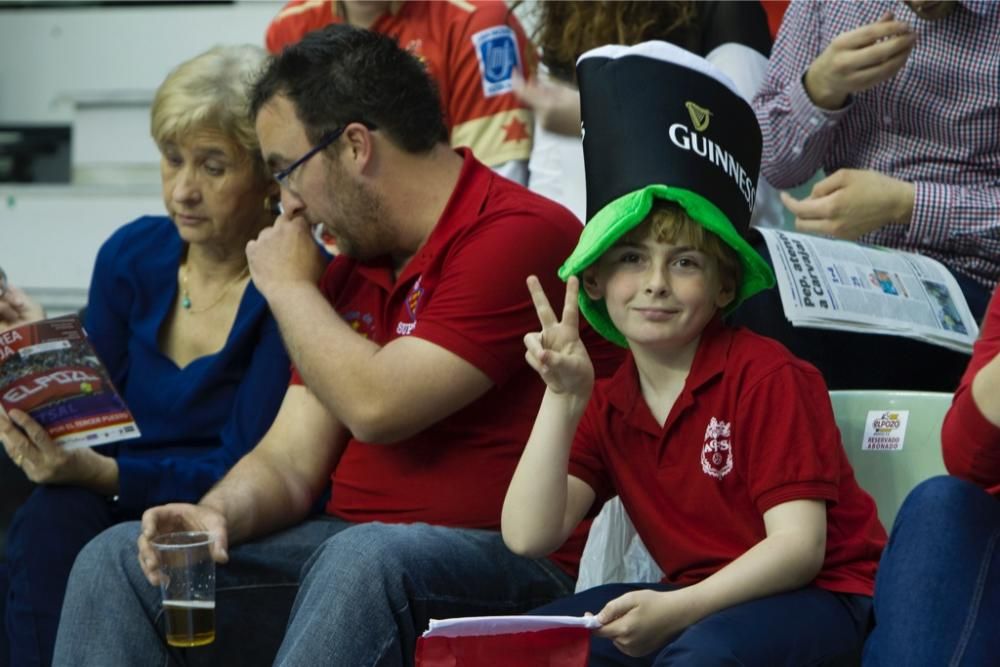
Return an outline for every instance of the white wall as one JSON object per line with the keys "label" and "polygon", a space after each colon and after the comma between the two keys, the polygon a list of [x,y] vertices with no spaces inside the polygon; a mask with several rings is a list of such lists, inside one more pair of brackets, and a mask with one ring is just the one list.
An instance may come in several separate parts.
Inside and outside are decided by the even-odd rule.
{"label": "white wall", "polygon": [[[163,212],[158,190],[157,153],[148,133],[148,104],[155,89],[173,66],[217,44],[248,42],[262,45],[267,25],[283,4],[283,0],[244,0],[231,5],[199,5],[195,2],[172,7],[65,8],[0,10],[0,124],[69,124],[73,126],[73,186],[27,186],[0,184],[0,263],[12,282],[28,290],[54,314],[82,306],[99,244],[118,226],[142,214]],[[529,31],[531,22],[529,0],[518,11]]]}
{"label": "white wall", "polygon": [[97,249],[115,228],[143,214],[162,212],[156,165],[158,155],[148,133],[148,101],[168,71],[179,63],[219,43],[262,43],[266,26],[283,4],[278,1],[242,2],[231,5],[54,9],[0,10],[0,124],[73,124],[74,186],[37,186],[0,184],[0,262],[11,282],[28,290],[53,315],[83,306]]}
{"label": "white wall", "polygon": [[232,5],[199,5],[194,2],[178,6],[11,10],[0,11],[0,123],[19,122],[68,122],[72,120],[74,95],[117,90],[152,92],[172,67],[216,44],[247,42],[262,45],[266,26],[283,4],[276,1],[239,2]]}

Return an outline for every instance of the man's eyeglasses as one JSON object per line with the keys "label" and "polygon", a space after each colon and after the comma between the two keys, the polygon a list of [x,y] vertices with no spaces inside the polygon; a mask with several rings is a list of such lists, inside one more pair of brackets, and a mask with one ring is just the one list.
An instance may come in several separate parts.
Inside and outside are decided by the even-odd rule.
{"label": "man's eyeglasses", "polygon": [[363,121],[351,121],[342,126],[327,133],[321,137],[318,143],[287,167],[273,174],[274,179],[278,182],[281,187],[288,188],[288,180],[290,175],[317,153],[336,141],[351,123],[356,122],[360,123],[370,130],[375,130],[376,126],[370,123]]}

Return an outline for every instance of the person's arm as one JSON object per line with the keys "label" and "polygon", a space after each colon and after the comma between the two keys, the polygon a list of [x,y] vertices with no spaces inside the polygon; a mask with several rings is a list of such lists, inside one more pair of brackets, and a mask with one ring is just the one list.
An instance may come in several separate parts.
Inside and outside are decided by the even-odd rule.
{"label": "person's arm", "polygon": [[617,647],[628,655],[639,656],[647,654],[689,626],[714,613],[744,602],[803,587],[813,580],[819,572],[824,561],[826,540],[826,503],[821,500],[795,500],[774,506],[763,514],[766,537],[727,565],[701,582],[675,591],[661,592],[646,590],[632,592],[611,601],[596,615],[603,626],[595,633],[613,640]]}
{"label": "person's arm", "polygon": [[531,107],[541,127],[550,132],[570,137],[581,138],[581,116],[579,91],[575,87],[548,77],[543,80],[544,73],[540,70],[539,76],[526,81],[519,73],[513,77],[514,91],[524,103]]}
{"label": "person's arm", "polygon": [[887,225],[907,225],[906,240],[918,247],[923,246],[942,252],[953,249],[962,254],[967,253],[971,238],[1000,234],[1000,221],[994,213],[1000,208],[1000,187],[968,187],[954,184],[904,181],[873,170],[855,169],[839,169],[814,185],[810,195],[797,201],[786,193],[781,194],[782,201],[796,217],[795,224],[797,230],[852,240]]}
{"label": "person's arm", "polygon": [[288,385],[290,362],[284,348],[276,323],[262,303],[262,312],[255,316],[258,334],[241,381],[232,402],[225,405],[228,416],[219,434],[219,446],[207,448],[202,455],[156,459],[123,455],[118,456],[118,504],[123,507],[138,510],[168,502],[196,502],[243,456],[258,443],[267,431],[277,413]]}
{"label": "person's arm", "polygon": [[[109,497],[118,493],[119,473],[117,462],[111,457],[88,448],[67,451],[53,441],[45,429],[26,413],[14,410],[6,417],[0,416],[0,437],[9,456],[30,480],[38,484],[78,485]],[[128,359],[128,324],[127,315],[134,294],[133,283],[126,279],[120,269],[134,230],[147,228],[133,223],[116,231],[100,248],[93,272],[89,291],[87,314],[84,325],[90,341],[119,391],[124,391]],[[36,304],[30,310],[38,309],[32,315],[42,315]]]}
{"label": "person's arm", "polygon": [[226,477],[200,501],[199,506],[214,509],[226,518],[230,543],[241,542],[295,524],[307,515],[317,497],[323,492],[347,442],[348,434],[306,387],[292,384],[288,390],[274,423],[260,443],[237,463]]}
{"label": "person's arm", "polygon": [[855,240],[886,225],[911,225],[914,209],[915,187],[912,183],[891,177],[873,170],[839,169],[816,183],[807,197],[797,200],[785,192],[780,194],[781,200],[795,217],[795,230],[849,240]]}
{"label": "person's arm", "polygon": [[[440,64],[439,75],[444,81],[438,82],[442,93],[442,101],[450,129],[450,142],[453,147],[469,146],[478,159],[502,175],[523,185],[527,183],[527,164],[532,148],[533,117],[531,112],[519,99],[514,91],[513,77],[515,71],[529,78],[533,75],[533,63],[529,61],[530,44],[518,20],[504,3],[479,3],[460,23],[448,30],[447,61]],[[496,62],[486,62],[487,53],[515,56],[517,60],[498,67]]]}
{"label": "person's arm", "polygon": [[528,286],[543,330],[525,335],[526,359],[546,383],[547,387],[529,439],[508,488],[502,511],[501,525],[504,541],[513,552],[527,557],[543,557],[563,544],[593,504],[595,493],[585,482],[568,474],[569,453],[577,426],[588,402],[594,381],[594,369],[579,336],[578,281],[574,276],[568,282],[561,322],[557,319],[537,278],[528,278]]}
{"label": "person's arm", "polygon": [[833,139],[838,122],[850,106],[852,93],[867,89],[893,76],[904,64],[914,43],[912,33],[905,23],[886,19],[837,35],[826,45],[823,29],[824,12],[841,10],[825,3],[796,2],[789,6],[771,54],[767,80],[753,102],[763,136],[762,173],[772,185],[782,188],[796,186],[806,181],[819,169]]}
{"label": "person's arm", "polygon": [[333,308],[317,286],[320,263],[310,268],[308,261],[292,258],[318,255],[305,220],[280,219],[274,226],[263,230],[258,240],[249,242],[247,251],[254,282],[265,296],[278,323],[288,352],[302,379],[323,405],[360,441],[383,444],[398,442],[430,426],[482,396],[493,384],[485,373],[450,350],[414,336],[399,337],[382,346],[356,333]]}
{"label": "person's arm", "polygon": [[142,531],[138,539],[139,559],[147,579],[154,585],[159,583],[159,561],[150,541],[157,535],[173,531],[206,530],[217,536],[212,548],[215,561],[222,563],[228,561],[228,547],[301,522],[324,489],[346,445],[348,434],[304,385],[292,385],[288,389],[274,422],[260,443],[237,463],[229,472],[197,505],[174,503],[151,508],[142,516]]}
{"label": "person's arm", "polygon": [[[421,301],[418,318],[411,332],[380,345],[357,334],[328,304],[337,301],[337,284],[324,283],[325,296],[315,285],[320,266],[310,269],[305,254],[316,252],[303,220],[280,220],[247,246],[253,280],[268,301],[281,329],[288,352],[305,382],[327,408],[360,441],[387,445],[404,440],[449,416],[521,372],[522,336],[535,325],[534,309],[522,281],[524,276],[542,274],[542,283],[551,294],[561,286],[555,269],[571,249],[577,225],[564,210],[540,202],[537,209],[527,210],[502,208],[483,216],[470,234],[453,244],[432,290]],[[525,228],[532,228],[532,244],[524,244]],[[504,257],[502,267],[486,259]],[[561,221],[544,219],[546,215],[563,216]]]}
{"label": "person's arm", "polygon": [[953,403],[945,417],[942,430],[942,451],[945,464],[951,474],[968,480],[988,489],[1000,489],[1000,290],[996,290],[991,300],[979,338],[974,347],[972,358],[955,395]]}

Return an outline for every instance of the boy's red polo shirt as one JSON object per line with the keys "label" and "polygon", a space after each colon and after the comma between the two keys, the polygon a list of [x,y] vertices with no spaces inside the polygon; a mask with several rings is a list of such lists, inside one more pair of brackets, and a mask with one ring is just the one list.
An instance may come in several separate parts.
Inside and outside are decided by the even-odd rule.
{"label": "boy's red polo shirt", "polygon": [[[382,345],[402,336],[416,336],[453,352],[488,375],[495,386],[479,399],[410,439],[393,445],[368,444],[351,439],[333,475],[333,492],[326,511],[348,521],[425,522],[433,524],[499,530],[501,507],[510,481],[537,413],[545,385],[524,360],[523,335],[540,327],[525,281],[528,275],[538,275],[552,303],[562,303],[565,287],[557,276],[557,268],[575,247],[581,228],[574,216],[562,207],[492,172],[463,149],[464,162],[458,183],[443,214],[429,238],[395,281],[389,260],[363,264],[341,256],[331,262],[320,286],[335,309],[357,332]],[[587,329],[583,333],[599,376],[610,376],[622,359],[622,352]],[[586,532],[578,531],[552,559],[575,575]],[[302,383],[296,372],[292,381]]]}
{"label": "boy's red polo shirt", "polygon": [[685,386],[661,429],[641,395],[635,363],[630,355],[612,378],[598,383],[574,440],[569,472],[593,487],[597,495],[594,511],[617,492],[644,542],[663,571],[665,583],[689,585],[707,578],[766,537],[762,513],[779,504],[798,499],[824,499],[828,505],[826,559],[814,584],[830,591],[872,595],[878,558],[886,540],[873,500],[858,486],[843,449],[827,390],[820,373],[776,342],[743,329],[730,329],[716,319],[704,330]]}

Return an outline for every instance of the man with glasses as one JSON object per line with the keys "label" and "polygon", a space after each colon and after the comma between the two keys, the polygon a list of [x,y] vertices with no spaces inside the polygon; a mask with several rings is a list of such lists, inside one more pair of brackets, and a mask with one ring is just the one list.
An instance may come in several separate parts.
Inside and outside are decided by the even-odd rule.
{"label": "man with glasses", "polygon": [[[213,664],[412,665],[415,642],[431,617],[518,613],[571,591],[584,535],[579,531],[550,559],[517,558],[506,549],[498,532],[502,500],[537,410],[544,388],[523,359],[523,336],[537,327],[525,278],[537,274],[552,298],[562,292],[555,270],[577,241],[579,225],[568,211],[493,173],[466,151],[449,148],[436,95],[418,61],[382,35],[345,26],[329,26],[276,56],[256,84],[252,110],[263,153],[282,186],[283,215],[246,248],[254,282],[271,306],[297,371],[269,434],[197,505],[167,505],[145,513],[141,528],[136,524],[102,534],[78,558],[63,611],[56,664],[163,664],[168,650],[161,639],[157,559],[148,541],[162,532],[197,528],[217,533],[217,606],[217,641],[184,657]],[[587,329],[584,338],[601,375],[612,373],[621,355]],[[337,238],[342,253],[325,269],[308,231],[320,224]],[[304,519],[332,478],[332,491],[323,518]],[[104,620],[92,613],[96,607],[116,610]]]}

